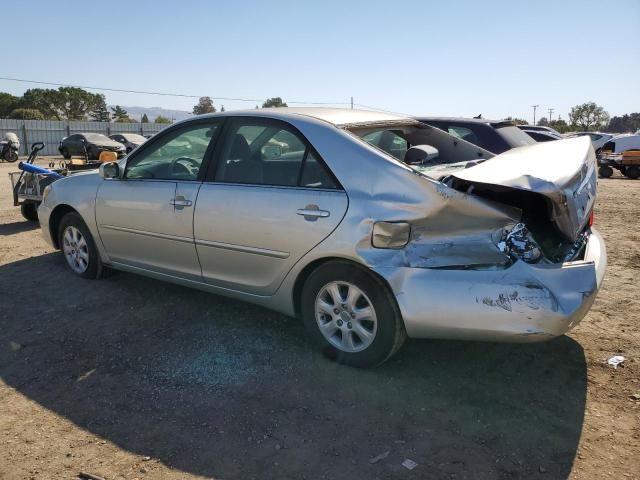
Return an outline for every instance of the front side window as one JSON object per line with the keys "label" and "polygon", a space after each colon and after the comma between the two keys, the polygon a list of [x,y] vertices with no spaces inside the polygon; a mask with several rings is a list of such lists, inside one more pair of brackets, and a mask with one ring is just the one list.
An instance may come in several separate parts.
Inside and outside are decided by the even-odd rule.
{"label": "front side window", "polygon": [[126,167],[125,177],[129,179],[146,179],[179,180],[185,181],[196,180],[201,166],[210,143],[214,140],[219,130],[219,123],[200,123],[188,126],[164,135],[128,161]]}
{"label": "front side window", "polygon": [[216,182],[262,185],[335,189],[336,185],[325,168],[316,157],[308,145],[295,130],[285,124],[253,119],[234,120],[220,156],[215,176]]}

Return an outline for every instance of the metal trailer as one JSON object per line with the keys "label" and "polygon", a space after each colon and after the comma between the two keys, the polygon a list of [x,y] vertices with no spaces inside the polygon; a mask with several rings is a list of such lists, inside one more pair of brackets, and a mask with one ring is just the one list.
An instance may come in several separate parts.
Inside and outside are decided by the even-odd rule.
{"label": "metal trailer", "polygon": [[14,206],[20,206],[22,215],[26,220],[34,222],[38,221],[37,209],[42,201],[43,192],[45,187],[54,181],[67,175],[67,169],[58,169],[50,170],[33,165],[39,151],[46,147],[42,141],[32,144],[30,155],[25,162],[21,162],[17,167],[22,171],[16,172],[10,172],[9,176],[11,180]]}

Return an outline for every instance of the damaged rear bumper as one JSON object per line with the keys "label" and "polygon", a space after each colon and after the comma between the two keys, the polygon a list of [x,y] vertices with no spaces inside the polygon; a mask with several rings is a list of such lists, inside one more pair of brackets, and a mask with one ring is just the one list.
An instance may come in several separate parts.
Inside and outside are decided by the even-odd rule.
{"label": "damaged rear bumper", "polygon": [[374,268],[390,284],[399,305],[409,338],[441,338],[523,342],[549,339],[563,334],[578,324],[592,306],[603,279],[607,262],[605,244],[599,233],[593,229],[586,247],[584,260],[559,264],[528,264],[520,260],[507,268],[485,269],[437,269],[402,267]]}

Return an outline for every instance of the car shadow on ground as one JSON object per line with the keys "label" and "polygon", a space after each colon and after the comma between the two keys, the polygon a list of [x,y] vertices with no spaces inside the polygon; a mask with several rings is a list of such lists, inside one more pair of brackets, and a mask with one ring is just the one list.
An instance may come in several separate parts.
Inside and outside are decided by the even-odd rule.
{"label": "car shadow on ground", "polygon": [[37,222],[23,221],[19,221],[17,222],[0,224],[0,236],[8,236],[16,234],[33,230],[39,228],[39,224]]}
{"label": "car shadow on ground", "polygon": [[[0,320],[0,377],[20,393],[61,416],[135,454],[151,456],[176,469],[215,478],[531,478],[567,478],[571,469],[582,429],[586,390],[586,365],[582,347],[566,336],[544,344],[517,345],[425,340],[409,341],[393,360],[376,369],[358,370],[339,366],[311,351],[299,321],[247,304],[121,272],[100,282],[80,280],[65,269],[59,254],[50,254],[0,266],[0,291],[5,292]],[[410,472],[400,465],[406,457],[420,464]],[[369,459],[387,451],[389,455],[372,464]]]}

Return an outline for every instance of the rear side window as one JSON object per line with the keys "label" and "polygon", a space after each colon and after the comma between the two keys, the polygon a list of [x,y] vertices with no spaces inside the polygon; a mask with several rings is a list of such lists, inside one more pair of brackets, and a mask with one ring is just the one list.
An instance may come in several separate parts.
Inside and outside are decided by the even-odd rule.
{"label": "rear side window", "polygon": [[215,177],[216,182],[276,186],[337,189],[337,186],[330,174],[306,141],[291,127],[286,124],[258,119],[238,119],[233,121],[218,161]]}

